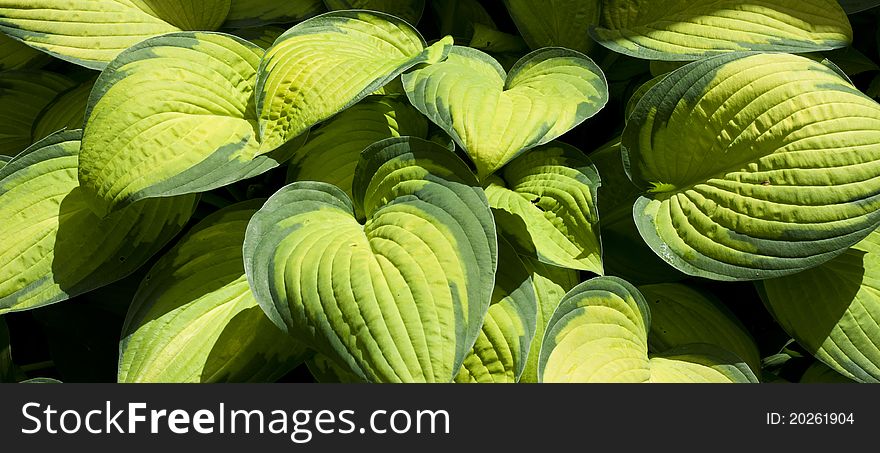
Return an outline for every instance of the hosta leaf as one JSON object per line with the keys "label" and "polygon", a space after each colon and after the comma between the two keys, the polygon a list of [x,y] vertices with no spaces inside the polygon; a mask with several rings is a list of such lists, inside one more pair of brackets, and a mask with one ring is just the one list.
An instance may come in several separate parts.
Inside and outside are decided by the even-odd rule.
{"label": "hosta leaf", "polygon": [[521,37],[502,32],[492,27],[477,23],[473,24],[473,33],[468,45],[470,47],[482,50],[491,53],[517,53],[521,55],[529,49]]}
{"label": "hosta leaf", "polygon": [[263,49],[269,49],[274,43],[286,30],[276,26],[269,25],[253,28],[242,29],[233,32],[234,35],[244,39],[258,46]]}
{"label": "hosta leaf", "polygon": [[601,70],[587,57],[577,52],[560,48],[547,48],[530,53],[518,61],[508,75],[491,56],[477,50],[463,47],[453,47],[446,61],[404,74],[402,78],[407,95],[414,106],[445,131],[466,151],[476,165],[480,179],[484,179],[528,149],[550,142],[595,114],[606,104],[608,97],[607,84]]}
{"label": "hosta leaf", "polygon": [[258,148],[253,94],[257,68],[263,51],[254,45],[232,35],[182,32],[149,39],[127,50],[111,63],[98,79],[89,101],[79,176],[84,192],[96,213],[103,215],[122,208],[137,200],[205,191],[263,173],[291,156],[290,149],[283,148],[269,155],[256,156]]}
{"label": "hosta leaf", "polygon": [[782,327],[815,357],[846,377],[862,382],[880,382],[880,294],[880,232],[875,231],[862,241],[838,257],[821,266],[790,276],[764,281],[761,286],[766,305]]}
{"label": "hosta leaf", "polygon": [[589,33],[597,42],[616,52],[635,57],[656,60],[694,60],[730,51],[766,51],[799,53],[826,50],[847,46],[852,40],[852,30],[846,15],[835,0],[676,0],[668,1],[640,0],[605,0],[603,4],[600,26],[591,28]]}
{"label": "hosta leaf", "polygon": [[372,96],[338,114],[310,133],[307,143],[297,151],[289,166],[288,181],[320,181],[335,185],[351,197],[354,172],[362,151],[372,144],[383,139],[402,136],[427,137],[428,129],[427,120],[403,99],[391,96]]}
{"label": "hosta leaf", "polygon": [[447,37],[426,49],[423,37],[413,27],[397,18],[379,12],[357,11],[339,11],[325,14],[300,23],[283,34],[267,52],[261,64],[256,91],[262,141],[261,152],[269,152],[291,139],[305,132],[316,123],[323,121],[374,92],[398,76],[404,71],[420,63],[433,63],[444,59],[452,41]]}
{"label": "hosta leaf", "polygon": [[305,362],[310,373],[318,383],[361,383],[365,381],[351,372],[322,354],[315,354]]}
{"label": "hosta leaf", "polygon": [[705,344],[687,345],[651,356],[648,349],[648,332],[651,322],[651,312],[642,294],[630,284],[615,277],[598,277],[578,285],[567,294],[548,323],[539,360],[538,375],[541,382],[678,382],[685,383],[758,382],[747,365],[725,350]]}
{"label": "hosta leaf", "polygon": [[598,274],[603,274],[601,242],[599,236],[599,218],[596,206],[597,190],[600,184],[599,175],[590,160],[575,148],[560,142],[556,142],[531,150],[515,159],[500,170],[497,175],[487,179],[486,195],[493,210],[499,230],[520,249],[546,263],[562,267],[589,271]]}
{"label": "hosta leaf", "polygon": [[52,58],[40,51],[30,47],[12,38],[0,33],[0,71],[14,70],[19,69],[36,69],[49,62]]}
{"label": "hosta leaf", "polygon": [[672,283],[640,286],[639,290],[645,296],[652,313],[648,339],[649,350],[661,352],[689,344],[698,343],[712,344],[735,354],[746,362],[757,375],[761,371],[761,357],[757,346],[751,335],[737,318],[719,301],[712,295],[681,284]]}
{"label": "hosta leaf", "polygon": [[515,383],[519,380],[523,372],[536,329],[538,306],[535,290],[529,272],[510,244],[502,239],[499,243],[499,263],[491,302],[483,326],[471,352],[465,359],[459,373],[455,380],[461,383]]}
{"label": "hosta leaf", "polygon": [[622,149],[632,181],[648,194],[639,198],[633,208],[638,228],[648,245],[664,260],[687,274],[721,280],[761,279],[794,273],[826,262],[866,236],[880,222],[880,105],[855,89],[829,67],[802,57],[782,54],[745,54],[723,55],[687,65],[669,75],[648,92],[631,115],[622,137]]}
{"label": "hosta leaf", "polygon": [[8,383],[20,381],[21,373],[13,361],[11,353],[11,342],[8,328],[4,319],[0,316],[0,383]]}
{"label": "hosta leaf", "polygon": [[263,25],[296,22],[312,17],[325,11],[323,0],[303,0],[289,1],[267,0],[232,0],[230,9],[223,26],[227,28],[237,28],[254,27]]}
{"label": "hosta leaf", "polygon": [[50,103],[45,107],[34,123],[32,133],[32,139],[36,141],[62,129],[82,129],[84,125],[84,116],[91,90],[94,84],[94,79],[90,79],[74,88],[60,94]]}
{"label": "hosta leaf", "polygon": [[876,0],[837,0],[847,14],[853,14],[873,8],[880,6],[880,1]]}
{"label": "hosta leaf", "polygon": [[32,144],[32,127],[43,109],[60,93],[73,87],[75,83],[63,76],[54,73],[43,71],[5,71],[0,73],[0,154],[14,156]]}
{"label": "hosta leaf", "polygon": [[0,155],[0,169],[2,169],[12,158],[9,156]]}
{"label": "hosta leaf", "polygon": [[0,31],[35,48],[67,61],[94,69],[102,69],[122,51],[146,38],[183,30],[214,30],[222,24],[230,8],[230,0],[0,0]]}
{"label": "hosta leaf", "polygon": [[0,313],[30,309],[60,301],[116,281],[136,270],[184,228],[195,207],[196,196],[187,196],[147,201],[133,205],[103,219],[96,217],[88,206],[76,179],[81,130],[54,134],[28,148],[0,170],[0,229],[4,241],[0,245]]}
{"label": "hosta leaf", "polygon": [[450,35],[454,37],[456,42],[469,42],[475,33],[474,26],[479,24],[485,27],[497,30],[498,28],[491,15],[477,0],[432,0],[430,4],[439,23],[441,35]]}
{"label": "hosta leaf", "polygon": [[625,172],[620,151],[620,139],[611,141],[589,155],[590,159],[594,162],[603,181],[598,192],[603,254],[603,264],[606,274],[620,277],[635,284],[643,284],[678,281],[687,277],[660,259],[643,241],[635,224],[632,213],[632,206],[642,192],[630,181]]}
{"label": "hosta leaf", "polygon": [[359,9],[377,11],[381,11],[400,18],[413,25],[418,23],[423,13],[425,6],[425,0],[323,0],[329,10],[340,10]]}
{"label": "hosta leaf", "polygon": [[821,362],[814,362],[803,374],[799,382],[802,383],[855,383],[855,381],[844,376]]}
{"label": "hosta leaf", "polygon": [[261,199],[237,204],[216,212],[199,223],[154,265],[136,293],[123,329],[118,378],[120,382],[210,382],[273,381],[300,363],[306,354],[305,349],[277,328],[265,315],[252,295],[243,269],[242,246],[248,221],[262,203]]}
{"label": "hosta leaf", "polygon": [[520,257],[529,272],[534,289],[538,306],[535,333],[531,343],[525,367],[519,382],[536,383],[538,359],[546,326],[564,295],[580,282],[578,271],[548,265],[528,257]]}
{"label": "hosta leaf", "polygon": [[249,223],[244,246],[246,274],[259,303],[277,325],[365,380],[387,382],[451,382],[479,334],[491,299],[497,255],[494,225],[485,195],[467,166],[450,151],[435,143],[409,137],[382,140],[364,151],[353,181],[354,203],[362,207],[367,219],[363,225],[356,220],[352,201],[337,187],[319,182],[295,182],[273,195]]}
{"label": "hosta leaf", "polygon": [[555,46],[569,48],[585,53],[589,52],[594,45],[592,40],[586,31],[591,25],[598,23],[601,3],[599,0],[552,0],[548,1],[524,0],[505,0],[504,2],[515,23],[525,40],[532,49]]}

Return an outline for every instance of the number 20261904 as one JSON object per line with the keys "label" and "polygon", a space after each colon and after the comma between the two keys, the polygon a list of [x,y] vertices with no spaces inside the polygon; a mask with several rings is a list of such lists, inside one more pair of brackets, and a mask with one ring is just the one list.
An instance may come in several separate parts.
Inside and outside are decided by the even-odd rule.
{"label": "number 20261904", "polygon": [[771,412],[766,412],[766,424],[771,425],[854,425],[854,414],[841,412],[791,412],[787,413]]}

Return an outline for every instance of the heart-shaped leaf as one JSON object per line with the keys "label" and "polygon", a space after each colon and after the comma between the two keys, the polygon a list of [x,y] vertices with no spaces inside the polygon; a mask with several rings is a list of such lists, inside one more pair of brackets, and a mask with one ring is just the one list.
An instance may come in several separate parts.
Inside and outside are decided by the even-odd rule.
{"label": "heart-shaped leaf", "polygon": [[831,368],[849,378],[862,382],[880,382],[880,287],[880,231],[876,231],[843,254],[823,265],[791,276],[767,280],[759,284],[766,305],[780,325],[808,351]]}
{"label": "heart-shaped leaf", "polygon": [[408,97],[413,105],[450,135],[468,154],[474,162],[481,181],[528,149],[550,142],[595,114],[606,104],[608,97],[607,84],[601,70],[587,57],[575,51],[559,48],[547,48],[530,53],[518,61],[509,74],[489,55],[477,50],[463,47],[453,47],[446,61],[404,74],[402,78]]}
{"label": "heart-shaped leaf", "polygon": [[497,258],[495,225],[485,195],[468,167],[452,152],[435,143],[409,137],[386,139],[363,151],[353,182],[354,203],[362,207],[367,220],[363,225],[355,219],[353,202],[339,189],[326,183],[300,182],[289,185],[271,197],[250,222],[244,243],[245,267],[253,292],[269,318],[296,338],[370,382],[450,382],[478,336],[491,299]]}
{"label": "heart-shaped leaf", "polygon": [[73,87],[74,83],[66,77],[46,71],[5,71],[0,73],[0,154],[14,156],[32,144],[32,132],[34,125],[44,108],[50,103],[61,93]]}
{"label": "heart-shaped leaf", "polygon": [[97,80],[89,102],[79,173],[83,190],[95,212],[102,216],[145,198],[164,197],[205,191],[257,175],[277,166],[291,156],[292,150],[286,147],[268,155],[256,156],[258,148],[254,89],[257,67],[264,52],[259,47],[234,36],[222,34],[181,32],[148,39],[125,51],[109,65]]}
{"label": "heart-shaped leaf", "polygon": [[301,363],[307,351],[271,323],[257,304],[250,290],[243,268],[242,245],[248,221],[262,204],[262,200],[252,200],[230,206],[211,215],[199,223],[153,266],[140,286],[128,313],[120,346],[119,382],[271,382]]}
{"label": "heart-shaped leaf", "polygon": [[491,303],[480,333],[471,352],[465,359],[455,381],[461,383],[513,383],[518,382],[524,370],[535,332],[537,321],[538,304],[529,271],[518,257],[512,246],[504,240],[499,239],[499,263]]}
{"label": "heart-shaped leaf", "polygon": [[492,208],[500,232],[520,250],[531,256],[536,256],[540,261],[561,267],[590,271],[599,275],[603,274],[601,241],[599,235],[599,219],[596,203],[600,179],[595,167],[579,150],[559,141],[531,150],[521,155],[502,168],[497,175],[487,178],[486,194]]}
{"label": "heart-shaped leaf", "polygon": [[422,16],[425,6],[426,0],[323,0],[329,10],[341,10],[358,9],[376,11],[380,11],[400,18],[413,25],[417,24]]}
{"label": "heart-shaped leaf", "polygon": [[528,358],[520,382],[531,383],[538,383],[537,369],[539,356],[547,324],[565,295],[569,291],[581,281],[578,271],[548,265],[532,258],[521,256],[521,260],[528,270],[535,291],[536,299],[538,305],[535,334],[530,346]]}
{"label": "heart-shaped leaf", "polygon": [[392,96],[371,96],[338,114],[310,133],[307,143],[299,149],[291,160],[288,173],[288,181],[320,181],[335,185],[352,197],[352,181],[361,152],[373,143],[390,137],[409,136],[427,138],[428,124],[426,119],[403,99]]}
{"label": "heart-shaped leaf", "polygon": [[102,69],[122,51],[147,38],[183,30],[215,30],[223,23],[230,8],[230,0],[0,0],[0,31],[28,45],[64,60],[93,69]]}
{"label": "heart-shaped leaf", "polygon": [[649,355],[648,332],[651,322],[650,310],[642,294],[630,284],[615,277],[598,277],[579,284],[567,294],[548,323],[539,360],[538,375],[541,382],[649,382],[714,383],[731,382],[756,383],[757,379],[747,365],[733,354],[714,346],[703,344],[687,345],[654,355]]}
{"label": "heart-shaped leaf", "polygon": [[232,0],[230,10],[222,27],[227,28],[243,28],[256,27],[271,24],[278,24],[298,22],[326,11],[322,0],[304,0],[288,1],[266,0]]}
{"label": "heart-shaped leaf", "polygon": [[81,130],[54,134],[28,148],[0,170],[0,230],[0,287],[0,313],[30,309],[60,301],[119,280],[137,269],[181,231],[193,212],[198,197],[190,196],[152,200],[136,204],[102,219],[95,216],[89,208],[76,178]]}
{"label": "heart-shaped leaf", "polygon": [[598,23],[601,4],[600,0],[546,0],[542,1],[528,0],[503,0],[517,27],[527,43],[533,49],[545,47],[565,47],[585,53],[589,52],[595,44],[585,31],[591,26]]}
{"label": "heart-shaped leaf", "polygon": [[0,34],[0,71],[19,70],[37,69],[43,66],[51,60],[51,57],[40,51],[24,44],[1,33]]}
{"label": "heart-shaped leaf", "polygon": [[651,311],[651,322],[648,338],[649,350],[661,352],[689,344],[698,343],[712,344],[735,354],[746,362],[757,375],[761,369],[761,356],[757,346],[751,335],[738,319],[716,298],[709,293],[697,290],[682,284],[670,283],[640,286],[639,290],[645,296]]}
{"label": "heart-shaped leaf", "polygon": [[603,4],[600,25],[589,30],[596,41],[613,51],[638,58],[673,61],[678,60],[694,60],[731,51],[762,51],[803,53],[846,47],[852,40],[852,30],[845,13],[834,0],[666,0],[661,2],[652,0],[605,0]]}
{"label": "heart-shaped leaf", "polygon": [[312,126],[327,119],[379,89],[408,69],[420,63],[434,63],[445,58],[451,44],[451,38],[445,38],[428,48],[417,30],[401,20],[383,13],[363,11],[338,11],[325,14],[300,23],[283,34],[267,52],[261,64],[257,85],[257,104],[262,142],[261,153],[269,152],[305,132]]}
{"label": "heart-shaped leaf", "polygon": [[880,221],[880,105],[861,93],[829,67],[793,54],[725,54],[688,65],[668,75],[644,96],[629,119],[622,138],[622,153],[632,181],[648,194],[637,199],[632,211],[642,238],[661,258],[687,274],[721,280],[761,279],[795,273],[828,261],[870,233]]}

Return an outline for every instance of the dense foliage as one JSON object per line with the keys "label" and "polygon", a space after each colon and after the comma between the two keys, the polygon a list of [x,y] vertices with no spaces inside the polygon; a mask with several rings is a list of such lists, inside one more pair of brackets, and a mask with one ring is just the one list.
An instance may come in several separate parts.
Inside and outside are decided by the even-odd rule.
{"label": "dense foliage", "polygon": [[0,0],[0,383],[32,380],[148,382],[880,382],[880,188],[880,33],[880,2],[833,0],[591,0],[587,1],[367,0]]}

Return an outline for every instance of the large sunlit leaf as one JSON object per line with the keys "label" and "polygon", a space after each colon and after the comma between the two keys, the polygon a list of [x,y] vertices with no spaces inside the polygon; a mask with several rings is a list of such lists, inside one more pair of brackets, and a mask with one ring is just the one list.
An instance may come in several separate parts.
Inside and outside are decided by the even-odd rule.
{"label": "large sunlit leaf", "polygon": [[444,59],[451,46],[451,38],[447,37],[429,47],[416,29],[397,18],[383,13],[363,11],[339,11],[325,14],[300,23],[283,34],[267,52],[260,66],[256,92],[262,142],[261,153],[269,152],[305,132],[312,126],[327,119],[379,89],[408,69],[420,63],[435,63]]}
{"label": "large sunlit leaf", "polygon": [[538,306],[535,291],[529,271],[518,257],[512,246],[504,240],[499,240],[499,262],[491,303],[482,328],[471,352],[465,359],[461,369],[455,381],[461,383],[513,383],[518,382],[524,370],[536,329]]}
{"label": "large sunlit leaf", "polygon": [[56,133],[30,147],[0,170],[0,237],[5,238],[0,244],[0,313],[30,309],[60,301],[116,281],[136,270],[184,228],[195,207],[196,196],[188,196],[151,200],[132,205],[103,219],[96,217],[89,208],[76,178],[81,130]]}
{"label": "large sunlit leaf", "polygon": [[450,135],[472,157],[481,181],[528,149],[550,142],[595,114],[606,104],[608,97],[607,84],[601,71],[591,59],[575,51],[559,48],[545,48],[526,55],[507,74],[496,60],[481,51],[464,47],[453,47],[446,61],[403,74],[402,80],[408,96],[413,105]]}
{"label": "large sunlit leaf", "polygon": [[215,30],[223,23],[230,8],[230,0],[0,0],[0,31],[35,48],[67,61],[94,69],[102,69],[122,51],[144,39],[162,34],[186,30]]}
{"label": "large sunlit leaf", "polygon": [[257,175],[277,166],[292,155],[287,146],[272,154],[258,156],[257,123],[254,99],[256,72],[263,50],[245,40],[226,34],[182,32],[149,39],[127,50],[111,63],[98,79],[89,101],[79,176],[84,192],[95,212],[102,216],[142,199],[177,195],[205,191]]}
{"label": "large sunlit leaf", "polygon": [[599,218],[597,208],[597,190],[600,184],[599,175],[591,162],[580,150],[560,142],[555,142],[528,151],[504,166],[497,174],[487,179],[486,194],[493,211],[500,232],[522,251],[546,263],[562,267],[589,271],[598,274],[603,274],[601,242],[599,236]]}
{"label": "large sunlit leaf", "polygon": [[370,145],[383,139],[402,136],[410,136],[426,138],[428,133],[428,121],[403,99],[392,96],[371,96],[340,113],[309,133],[309,138],[306,144],[296,152],[289,165],[288,181],[320,181],[335,185],[352,197],[352,181],[361,152]]}
{"label": "large sunlit leaf", "polygon": [[731,51],[766,51],[800,53],[834,49],[847,46],[852,40],[852,30],[845,13],[835,0],[607,0],[603,2],[600,25],[590,29],[590,33],[597,42],[614,51],[634,57],[656,60],[694,60]]}
{"label": "large sunlit leaf", "polygon": [[762,288],[766,305],[782,327],[815,357],[846,377],[862,382],[880,382],[880,232],[876,231],[843,254],[823,265],[794,275],[762,282]]}
{"label": "large sunlit leaf", "polygon": [[880,221],[880,105],[855,89],[832,68],[793,54],[727,54],[690,64],[668,75],[642,98],[626,125],[621,147],[631,180],[646,194],[637,200],[632,210],[640,233],[649,246],[667,262],[687,274],[721,280],[755,280],[795,273],[828,261],[870,233]]}
{"label": "large sunlit leaf", "polygon": [[543,382],[632,382],[724,383],[728,382],[755,383],[757,379],[747,365],[730,352],[712,345],[696,343],[668,350],[658,354],[649,354],[648,337],[651,321],[650,309],[641,293],[629,283],[615,277],[598,277],[580,284],[566,294],[547,326],[540,356],[538,370],[539,380]]}
{"label": "large sunlit leaf", "polygon": [[426,0],[324,0],[325,5],[331,10],[339,10],[358,9],[384,12],[402,19],[415,26],[419,21],[424,11]]}
{"label": "large sunlit leaf", "polygon": [[234,205],[213,214],[200,222],[153,266],[142,283],[129,310],[120,345],[119,382],[272,382],[301,362],[307,351],[278,328],[266,317],[251,293],[244,271],[242,256],[242,246],[248,221],[262,203],[261,199]]}
{"label": "large sunlit leaf", "polygon": [[649,350],[660,352],[693,343],[703,343],[715,345],[735,354],[746,362],[757,375],[761,371],[761,356],[757,346],[751,335],[733,313],[711,294],[680,284],[673,283],[640,286],[639,290],[645,297],[651,311],[651,324],[648,335]]}
{"label": "large sunlit leaf", "polygon": [[0,155],[14,156],[32,144],[32,132],[34,125],[43,109],[61,93],[73,87],[74,82],[61,75],[45,71],[2,71],[0,75]]}
{"label": "large sunlit leaf", "polygon": [[[338,187],[318,182],[299,182],[287,186],[270,198],[251,220],[244,243],[245,269],[258,302],[277,325],[301,341],[369,381],[394,382],[451,382],[478,336],[491,299],[497,258],[495,227],[486,197],[470,170],[455,154],[438,144],[411,137],[386,139],[365,150],[357,167],[353,185],[353,202]],[[353,204],[361,206],[367,219],[363,225],[355,218]]]}
{"label": "large sunlit leaf", "polygon": [[555,46],[568,48],[585,53],[589,52],[594,44],[586,30],[592,25],[597,24],[599,20],[601,0],[503,0],[522,36],[532,49]]}
{"label": "large sunlit leaf", "polygon": [[224,24],[224,28],[236,28],[253,27],[271,24],[298,22],[326,11],[323,0],[231,0],[231,6]]}

